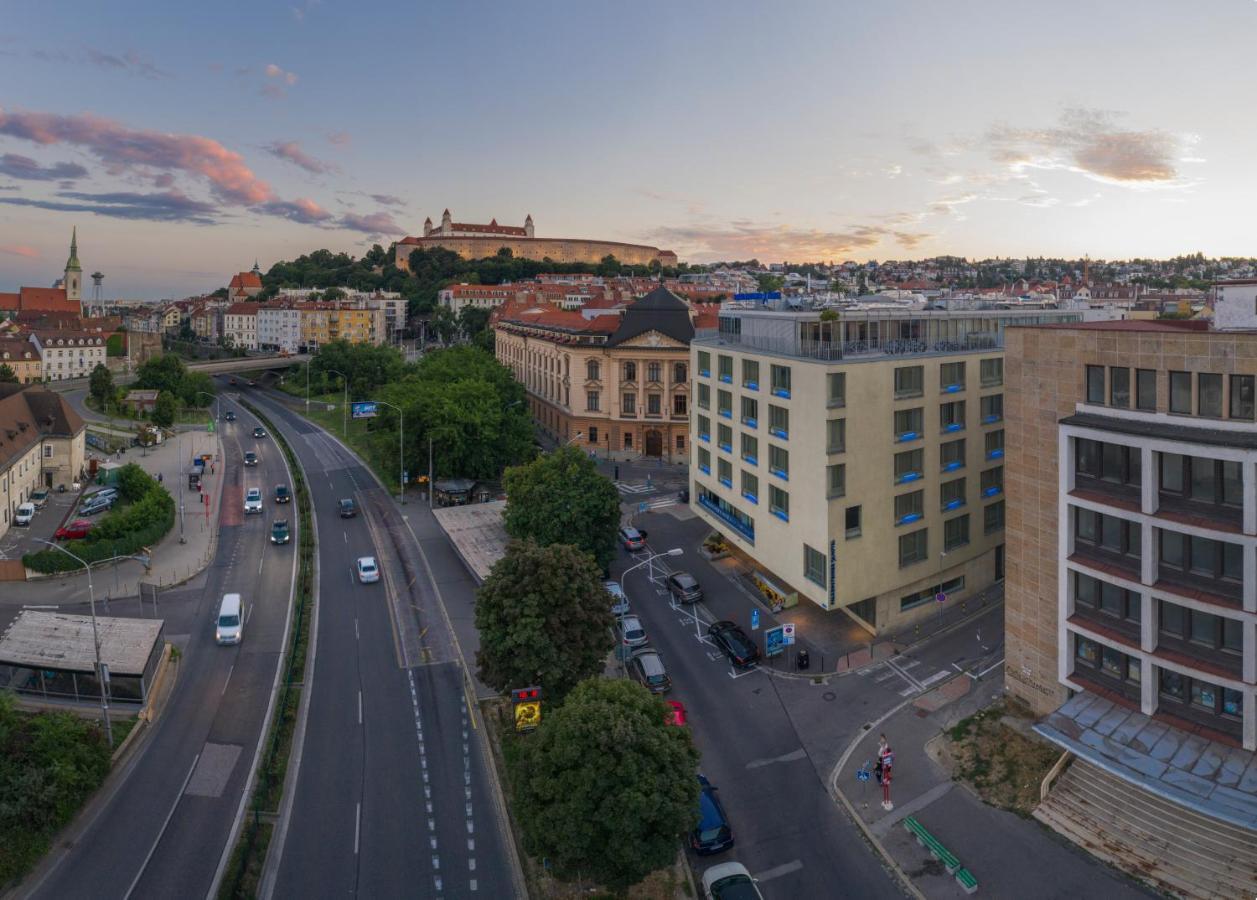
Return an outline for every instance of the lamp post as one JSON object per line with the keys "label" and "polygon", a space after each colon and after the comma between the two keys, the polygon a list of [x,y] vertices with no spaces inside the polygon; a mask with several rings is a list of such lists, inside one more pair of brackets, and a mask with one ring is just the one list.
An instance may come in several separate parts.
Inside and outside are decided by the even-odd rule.
{"label": "lamp post", "polygon": [[213,393],[202,391],[195,392],[195,396],[205,395],[211,398],[214,409],[214,420],[216,424],[219,421],[220,407],[220,399],[218,395]]}
{"label": "lamp post", "polygon": [[347,440],[347,425],[348,403],[348,381],[347,376],[343,373],[333,369],[328,369],[327,372],[338,375],[342,378],[344,391],[343,418],[342,436]]}
{"label": "lamp post", "polygon": [[404,485],[405,481],[404,474],[404,411],[398,406],[385,401],[377,400],[370,401],[371,402],[388,407],[397,411],[399,415],[399,504],[404,504]]}
{"label": "lamp post", "polygon": [[621,581],[626,581],[627,575],[638,568],[645,566],[650,566],[648,578],[653,580],[653,560],[663,557],[674,557],[683,555],[683,548],[677,547],[666,551],[652,554],[642,561],[630,567],[623,572],[621,576]]}
{"label": "lamp post", "polygon": [[52,541],[40,539],[34,539],[38,542],[42,543],[68,555],[83,566],[87,572],[89,591],[89,599],[93,636],[95,666],[100,690],[102,717],[109,747],[113,749],[113,742],[111,726],[109,716],[107,695],[105,686],[106,670],[102,663],[100,655],[100,641],[98,631],[94,601],[94,593],[90,565],[84,560],[64,547]]}

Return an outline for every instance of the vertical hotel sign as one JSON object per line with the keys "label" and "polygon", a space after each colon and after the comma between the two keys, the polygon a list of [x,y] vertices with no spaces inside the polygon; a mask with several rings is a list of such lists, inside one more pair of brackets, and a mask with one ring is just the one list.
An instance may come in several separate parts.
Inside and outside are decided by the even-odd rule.
{"label": "vertical hotel sign", "polygon": [[835,583],[836,579],[836,541],[831,539],[829,543],[829,563],[828,596],[828,606],[833,607],[835,603],[836,587]]}

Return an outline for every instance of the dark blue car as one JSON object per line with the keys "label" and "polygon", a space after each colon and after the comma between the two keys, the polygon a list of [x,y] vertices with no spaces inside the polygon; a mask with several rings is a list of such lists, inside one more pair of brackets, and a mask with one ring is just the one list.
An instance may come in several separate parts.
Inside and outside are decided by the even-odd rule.
{"label": "dark blue car", "polygon": [[700,818],[699,823],[691,833],[690,840],[691,846],[698,855],[713,855],[730,849],[735,843],[725,812],[716,795],[717,789],[700,773],[698,779],[700,786],[699,810]]}

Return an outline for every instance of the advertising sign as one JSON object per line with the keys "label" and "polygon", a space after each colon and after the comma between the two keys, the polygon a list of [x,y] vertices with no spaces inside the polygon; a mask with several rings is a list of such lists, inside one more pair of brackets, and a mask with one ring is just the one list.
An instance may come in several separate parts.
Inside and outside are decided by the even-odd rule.
{"label": "advertising sign", "polygon": [[784,638],[784,626],[779,626],[765,630],[765,656],[771,658],[784,652],[785,643]]}
{"label": "advertising sign", "polygon": [[514,711],[515,728],[519,732],[531,731],[537,727],[541,720],[541,691],[539,687],[530,687],[522,689],[516,689],[511,692]]}
{"label": "advertising sign", "polygon": [[377,414],[377,404],[369,401],[352,402],[351,411],[352,418],[357,419],[375,417]]}

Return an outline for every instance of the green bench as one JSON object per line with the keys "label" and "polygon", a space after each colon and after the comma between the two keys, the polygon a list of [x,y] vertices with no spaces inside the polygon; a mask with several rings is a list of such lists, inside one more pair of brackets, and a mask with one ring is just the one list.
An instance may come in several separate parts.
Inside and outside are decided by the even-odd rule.
{"label": "green bench", "polygon": [[903,819],[904,829],[914,836],[920,845],[926,849],[945,866],[948,873],[953,875],[961,888],[968,894],[976,892],[978,885],[976,877],[967,869],[961,867],[959,859],[912,816]]}
{"label": "green bench", "polygon": [[978,882],[975,876],[966,868],[960,868],[955,874],[955,879],[962,889],[968,894],[972,894],[976,892],[978,886]]}

